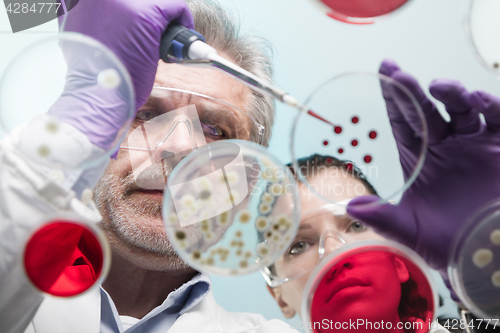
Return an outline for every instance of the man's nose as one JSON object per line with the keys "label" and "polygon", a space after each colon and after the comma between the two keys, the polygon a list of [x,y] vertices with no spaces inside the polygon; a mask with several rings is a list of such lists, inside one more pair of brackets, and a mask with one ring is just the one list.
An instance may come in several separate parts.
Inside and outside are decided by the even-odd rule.
{"label": "man's nose", "polygon": [[171,123],[168,128],[163,128],[161,135],[158,136],[158,140],[156,143],[156,148],[153,156],[156,163],[166,159],[171,160],[178,160],[176,164],[180,161],[181,158],[188,154],[199,145],[196,140],[191,123],[185,119],[179,119]]}

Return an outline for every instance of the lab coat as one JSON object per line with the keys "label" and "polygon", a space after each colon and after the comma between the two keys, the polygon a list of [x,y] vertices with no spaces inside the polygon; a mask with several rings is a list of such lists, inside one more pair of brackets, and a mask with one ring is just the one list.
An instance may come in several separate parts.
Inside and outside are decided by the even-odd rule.
{"label": "lab coat", "polygon": [[[77,297],[69,298],[61,298],[42,295],[30,282],[25,275],[22,260],[24,246],[32,233],[48,217],[60,214],[75,214],[91,223],[97,223],[101,218],[93,203],[86,205],[76,198],[76,193],[67,186],[63,186],[66,180],[56,176],[57,181],[51,180],[51,171],[28,159],[19,150],[15,140],[0,140],[0,333],[98,333],[100,329],[100,318],[101,294],[98,286]],[[245,332],[264,333],[297,332],[280,320],[267,321],[262,315],[246,313],[228,313],[216,303],[210,291],[201,302],[179,317],[168,332],[172,333],[205,332]],[[89,145],[85,137],[80,136],[81,142],[71,142],[75,147]]]}
{"label": "lab coat", "polygon": [[[196,332],[238,333],[242,332],[255,333],[285,333],[297,332],[280,320],[273,320],[267,321],[262,315],[247,313],[229,313],[216,303],[211,290],[201,302],[179,317],[167,333],[183,333]],[[25,333],[63,333],[67,332],[76,333],[98,333],[100,325],[100,293],[97,288],[77,298],[66,299],[46,297]]]}

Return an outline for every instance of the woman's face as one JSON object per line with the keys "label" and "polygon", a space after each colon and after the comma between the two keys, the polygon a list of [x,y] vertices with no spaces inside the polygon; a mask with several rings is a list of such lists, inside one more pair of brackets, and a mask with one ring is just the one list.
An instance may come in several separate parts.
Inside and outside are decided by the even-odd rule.
{"label": "woman's face", "polygon": [[[399,323],[398,308],[401,298],[401,284],[409,280],[409,274],[402,260],[390,253],[381,251],[372,251],[352,255],[342,260],[330,268],[319,283],[316,289],[311,305],[311,322],[320,322],[324,319],[338,323],[354,321],[361,319],[371,322],[386,322]],[[366,331],[359,328],[355,331]]]}
{"label": "woman's face", "polygon": [[[383,240],[384,238],[352,219],[341,209],[332,209],[322,200],[307,190],[305,186],[300,183],[301,215],[301,222],[296,237],[283,256],[275,262],[275,268],[278,276],[289,277],[300,275],[307,271],[304,275],[272,289],[272,294],[286,317],[290,318],[300,311],[303,290],[311,272],[308,268],[314,268],[319,261],[318,246],[320,236],[327,230],[334,230],[344,239],[348,242],[352,242],[364,240]],[[320,173],[308,179],[310,185],[322,189],[321,193],[332,200],[338,202],[369,194],[362,182],[347,173],[336,172],[328,175]],[[325,238],[324,245],[325,255],[342,245],[335,236]],[[329,170],[335,168],[327,168],[325,174]]]}

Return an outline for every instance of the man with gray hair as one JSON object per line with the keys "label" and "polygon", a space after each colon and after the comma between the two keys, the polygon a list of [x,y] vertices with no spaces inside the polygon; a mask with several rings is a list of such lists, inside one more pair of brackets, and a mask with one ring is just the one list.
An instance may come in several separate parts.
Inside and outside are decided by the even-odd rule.
{"label": "man with gray hair", "polygon": [[[94,190],[95,201],[102,217],[100,226],[109,240],[112,256],[109,273],[101,288],[71,299],[45,298],[40,306],[33,306],[24,313],[14,313],[24,322],[11,329],[7,326],[7,332],[107,332],[293,332],[290,326],[278,320],[266,321],[262,315],[243,313],[229,313],[217,305],[212,295],[209,277],[196,271],[178,257],[168,240],[161,217],[162,196],[169,174],[178,162],[193,149],[193,133],[177,123],[166,121],[166,128],[148,127],[155,118],[178,112],[189,112],[194,104],[200,132],[195,134],[205,144],[215,140],[232,139],[252,140],[267,146],[274,117],[273,101],[214,69],[190,67],[158,61],[159,40],[169,23],[176,22],[191,27],[194,18],[194,27],[219,54],[269,83],[273,74],[270,59],[260,47],[262,40],[252,37],[240,37],[231,17],[217,4],[210,0],[187,0],[187,5],[181,0],[82,0],[68,15],[64,30],[80,32],[98,40],[115,52],[129,72],[135,89],[137,114],[130,130],[115,159],[110,161]],[[73,108],[59,108],[57,103],[49,111],[75,127],[97,146],[106,148],[100,143],[110,141],[105,136],[118,126],[108,126],[105,131],[95,130],[95,123],[103,128],[116,117],[117,110],[108,111],[109,106],[83,104],[91,102],[74,99],[73,94],[63,94],[59,101],[68,98]],[[155,147],[145,154],[141,142],[135,139],[136,129],[145,133],[145,129],[156,128],[147,134],[157,139]],[[26,182],[25,187],[37,195],[25,195],[24,204],[31,209],[39,204],[44,205],[44,194]],[[82,184],[92,184],[99,167],[82,174],[70,189],[81,194]],[[14,169],[5,168],[3,178],[21,182]],[[0,161],[11,152],[0,150]],[[6,316],[2,317],[2,305],[0,301],[0,319],[8,322]],[[54,202],[63,202],[65,198],[52,198]],[[0,293],[7,287],[0,282]],[[45,216],[48,210],[40,211],[40,216]],[[4,276],[0,266],[0,279]]]}

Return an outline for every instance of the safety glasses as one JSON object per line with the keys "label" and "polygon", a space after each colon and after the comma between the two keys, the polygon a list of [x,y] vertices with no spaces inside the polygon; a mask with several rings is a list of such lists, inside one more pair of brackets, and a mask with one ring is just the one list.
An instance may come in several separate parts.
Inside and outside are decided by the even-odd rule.
{"label": "safety glasses", "polygon": [[356,220],[352,220],[349,216],[345,214],[345,208],[337,204],[329,204],[308,213],[301,218],[301,224],[294,239],[284,255],[279,258],[273,265],[263,268],[261,272],[269,286],[274,288],[286,282],[300,278],[312,271],[327,254],[346,244],[371,239],[373,239],[374,233],[360,222]]}
{"label": "safety glasses", "polygon": [[230,139],[237,139],[251,141],[261,144],[263,140],[264,127],[256,122],[249,114],[224,101],[194,92],[172,88],[154,87],[146,104],[138,111],[130,132],[127,138],[119,148],[144,152],[153,155],[159,148],[163,152],[157,155],[164,159],[179,153],[194,149],[214,141]]}

